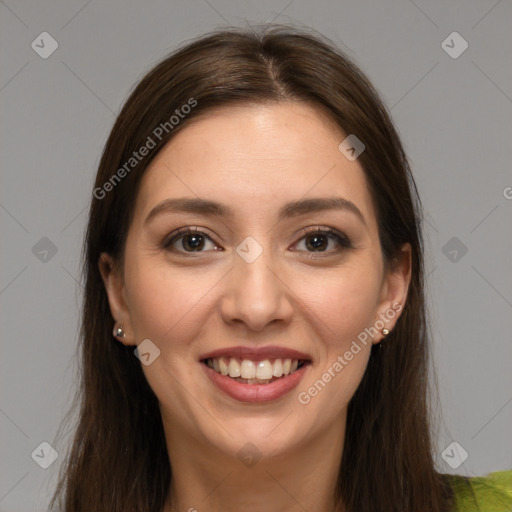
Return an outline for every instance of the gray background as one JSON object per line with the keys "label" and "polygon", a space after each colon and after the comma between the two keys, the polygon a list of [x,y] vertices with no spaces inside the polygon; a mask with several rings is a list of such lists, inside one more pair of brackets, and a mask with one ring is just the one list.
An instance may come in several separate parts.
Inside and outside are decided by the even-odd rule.
{"label": "gray background", "polygon": [[[510,64],[512,7],[509,0],[453,1],[400,0],[386,1],[270,0],[252,1],[213,0],[132,2],[68,1],[0,1],[2,56],[0,87],[2,171],[0,218],[2,229],[2,264],[0,268],[0,300],[2,319],[2,340],[0,414],[1,448],[0,511],[46,510],[68,437],[56,438],[58,428],[73,396],[78,368],[75,356],[81,292],[78,261],[93,181],[101,152],[115,117],[131,88],[153,65],[182,42],[225,24],[242,25],[273,21],[313,27],[347,50],[384,96],[408,152],[426,210],[427,266],[435,364],[438,372],[442,411],[437,451],[440,471],[475,475],[512,467],[511,427],[512,421],[512,305],[511,238],[512,196],[511,150],[512,74]],[[45,440],[62,455],[45,471],[30,456]],[[60,46],[51,56],[43,60],[30,46],[43,31],[48,31]],[[440,454],[455,440],[469,453],[464,463],[452,469]],[[455,30],[470,44],[467,50],[454,59],[440,45]],[[460,42],[448,40],[453,52],[461,49]],[[451,463],[461,455],[448,450]]]}

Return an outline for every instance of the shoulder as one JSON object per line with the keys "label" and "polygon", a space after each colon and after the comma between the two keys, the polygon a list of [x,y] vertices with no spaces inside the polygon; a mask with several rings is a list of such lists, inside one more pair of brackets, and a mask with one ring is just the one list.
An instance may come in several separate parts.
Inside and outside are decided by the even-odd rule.
{"label": "shoulder", "polygon": [[446,479],[453,490],[454,496],[454,512],[512,512],[512,470],[506,470],[491,473],[485,476],[466,477],[459,475],[445,475]]}

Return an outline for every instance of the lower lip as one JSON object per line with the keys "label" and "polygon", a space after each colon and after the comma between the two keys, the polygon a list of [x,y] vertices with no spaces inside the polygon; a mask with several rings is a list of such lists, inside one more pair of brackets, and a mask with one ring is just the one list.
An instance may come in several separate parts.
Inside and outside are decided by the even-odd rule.
{"label": "lower lip", "polygon": [[218,373],[203,363],[200,363],[209,378],[218,388],[231,397],[242,402],[259,403],[264,403],[276,400],[286,395],[298,385],[311,363],[306,364],[288,376],[280,378],[272,383],[264,384],[246,384],[238,382],[231,378]]}

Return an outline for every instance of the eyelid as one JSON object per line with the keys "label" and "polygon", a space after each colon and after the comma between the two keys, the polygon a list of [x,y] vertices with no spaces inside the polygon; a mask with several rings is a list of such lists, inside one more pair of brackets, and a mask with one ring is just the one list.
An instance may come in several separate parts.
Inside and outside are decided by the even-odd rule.
{"label": "eyelid", "polygon": [[350,241],[348,236],[344,233],[338,229],[326,226],[321,226],[315,225],[313,226],[308,226],[302,230],[302,238],[307,235],[313,233],[323,233],[335,235],[347,241]]}

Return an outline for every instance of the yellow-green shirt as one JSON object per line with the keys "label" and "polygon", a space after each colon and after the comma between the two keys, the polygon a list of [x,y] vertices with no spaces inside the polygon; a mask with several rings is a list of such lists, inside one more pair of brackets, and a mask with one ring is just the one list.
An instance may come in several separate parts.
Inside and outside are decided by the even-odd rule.
{"label": "yellow-green shirt", "polygon": [[506,470],[491,473],[485,476],[467,477],[459,475],[447,475],[449,481],[454,491],[454,507],[453,512],[512,512],[512,470]]}

